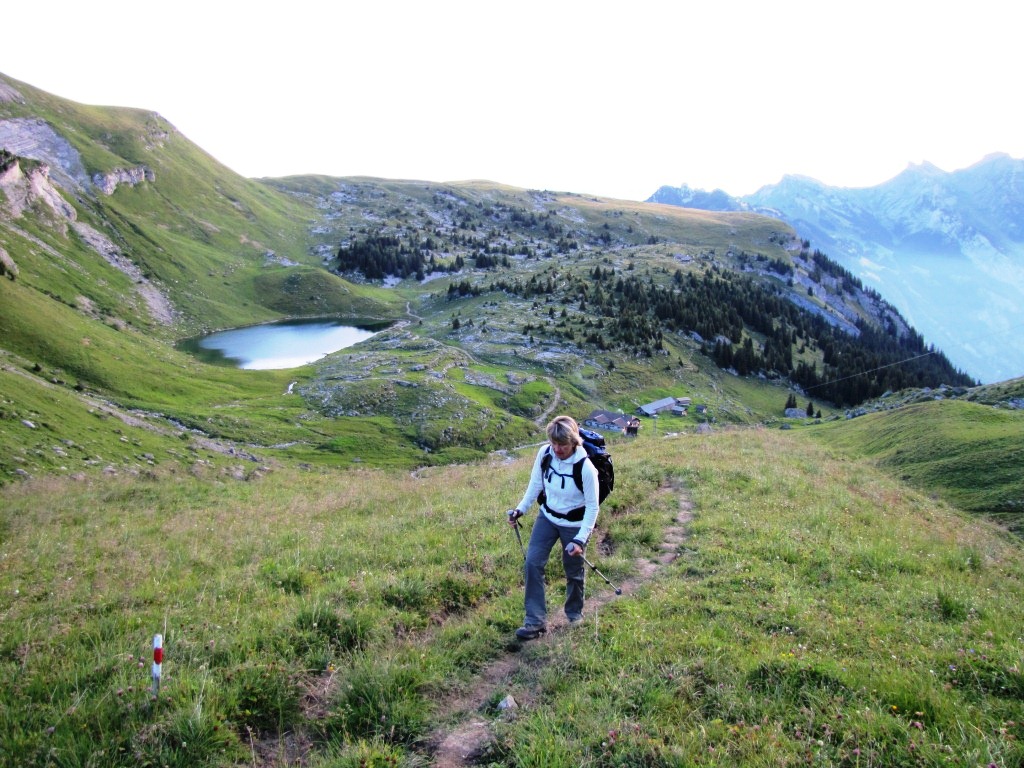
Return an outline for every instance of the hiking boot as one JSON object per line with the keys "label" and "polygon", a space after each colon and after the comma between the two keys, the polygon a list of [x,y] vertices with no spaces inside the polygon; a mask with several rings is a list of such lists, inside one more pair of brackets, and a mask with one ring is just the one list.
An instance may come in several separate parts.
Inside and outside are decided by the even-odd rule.
{"label": "hiking boot", "polygon": [[574,617],[568,617],[568,621],[570,626],[578,626],[583,623],[584,617],[582,616],[578,616]]}
{"label": "hiking boot", "polygon": [[546,626],[531,625],[527,625],[515,630],[515,636],[521,640],[532,640],[537,638],[546,633]]}

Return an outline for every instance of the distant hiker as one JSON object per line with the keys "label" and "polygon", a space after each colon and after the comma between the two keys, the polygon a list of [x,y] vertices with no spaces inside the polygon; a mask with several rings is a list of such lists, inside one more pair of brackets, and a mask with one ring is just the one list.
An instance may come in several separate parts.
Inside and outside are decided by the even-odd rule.
{"label": "distant hiker", "polygon": [[[538,451],[526,492],[516,508],[509,513],[509,524],[515,526],[535,500],[541,503],[541,510],[533,526],[525,558],[524,570],[525,582],[525,622],[515,633],[520,640],[532,640],[547,631],[544,573],[551,551],[556,543],[560,543],[566,582],[565,614],[573,625],[583,618],[585,574],[583,552],[595,525],[599,510],[599,492],[598,473],[587,456],[577,422],[569,416],[561,415],[553,419],[547,426],[548,443]],[[580,462],[576,475],[582,481],[579,488],[574,477],[574,466]]]}

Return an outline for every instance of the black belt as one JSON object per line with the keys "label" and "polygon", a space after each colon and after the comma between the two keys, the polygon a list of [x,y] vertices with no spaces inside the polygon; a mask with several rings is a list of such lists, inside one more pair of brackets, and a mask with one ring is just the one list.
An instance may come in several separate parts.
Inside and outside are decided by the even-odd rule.
{"label": "black belt", "polygon": [[585,506],[575,508],[566,513],[560,513],[553,510],[545,504],[544,508],[547,513],[554,517],[572,522],[578,522],[582,521],[586,510]]}

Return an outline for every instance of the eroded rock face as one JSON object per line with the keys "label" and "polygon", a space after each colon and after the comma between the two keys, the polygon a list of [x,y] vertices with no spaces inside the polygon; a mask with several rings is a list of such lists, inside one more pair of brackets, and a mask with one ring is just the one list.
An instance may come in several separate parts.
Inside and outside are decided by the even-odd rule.
{"label": "eroded rock face", "polygon": [[105,195],[112,195],[120,184],[134,186],[143,182],[153,182],[156,176],[149,167],[118,168],[106,173],[98,173],[89,178],[77,150],[45,121],[40,119],[14,118],[0,121],[0,145],[16,156],[32,159],[47,165],[55,183],[69,190],[82,190],[92,185]]}
{"label": "eroded rock face", "polygon": [[[54,180],[50,179],[51,165],[37,158],[11,162],[0,174],[0,210],[14,221],[30,210],[64,234],[70,228],[112,266],[131,278],[136,291],[145,303],[151,316],[162,324],[174,323],[175,313],[173,305],[160,289],[147,279],[140,267],[102,232],[79,220],[75,207],[65,199]],[[95,184],[106,194],[112,194],[120,183],[134,184],[153,180],[153,173],[144,167],[129,170],[119,169],[108,174],[96,175]],[[44,121],[21,121],[23,130],[37,131],[51,150],[63,140],[49,135],[52,131]],[[0,261],[0,274],[13,279],[18,275],[17,264],[3,251]],[[27,134],[20,134],[21,140],[12,145],[23,151],[27,148],[40,154],[51,154],[38,152],[40,143]],[[9,128],[12,121],[0,121],[0,129]],[[19,151],[9,150],[16,156]]]}
{"label": "eroded rock face", "polygon": [[155,180],[155,175],[152,170],[144,166],[139,166],[131,169],[123,169],[119,168],[105,174],[95,174],[92,178],[92,182],[100,191],[109,196],[113,194],[119,185],[124,184],[131,186],[144,182],[151,182]]}
{"label": "eroded rock face", "polygon": [[24,211],[38,201],[44,204],[62,221],[73,222],[77,217],[77,212],[61,195],[50,179],[50,166],[44,163],[33,166],[26,174],[19,163],[15,162],[0,175],[0,187],[6,198],[6,208],[12,219],[20,217]]}
{"label": "eroded rock face", "polygon": [[13,281],[17,278],[19,271],[15,262],[4,249],[0,246],[0,276],[6,276]]}
{"label": "eroded rock face", "polygon": [[78,151],[45,121],[37,118],[14,118],[0,121],[0,145],[15,155],[36,160],[49,166],[51,175],[57,184],[71,190],[79,190],[87,187],[90,182]]}

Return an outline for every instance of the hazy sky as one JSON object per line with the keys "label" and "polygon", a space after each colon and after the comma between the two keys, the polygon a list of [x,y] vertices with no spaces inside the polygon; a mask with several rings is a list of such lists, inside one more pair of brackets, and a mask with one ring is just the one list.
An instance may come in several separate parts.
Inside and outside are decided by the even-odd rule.
{"label": "hazy sky", "polygon": [[666,183],[747,194],[788,174],[802,174],[836,186],[871,186],[897,175],[910,163],[928,161],[947,171],[966,167],[997,150],[1024,159],[1024,101],[1020,97],[1022,7],[1006,0],[894,0],[845,3],[777,0],[618,2],[562,0],[491,2],[344,0],[124,2],[19,2],[4,9],[0,73],[81,103],[137,107],[159,112],[195,143],[236,171],[250,177],[313,173],[447,181],[478,178],[519,186],[641,200]]}

